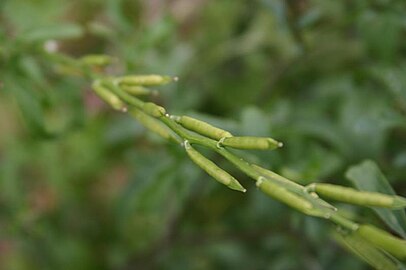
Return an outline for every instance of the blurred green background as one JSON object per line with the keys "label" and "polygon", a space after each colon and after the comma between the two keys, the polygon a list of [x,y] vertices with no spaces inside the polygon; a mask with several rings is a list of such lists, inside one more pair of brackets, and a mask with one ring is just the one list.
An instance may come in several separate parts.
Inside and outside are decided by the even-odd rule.
{"label": "blurred green background", "polygon": [[[120,60],[108,71],[114,74],[164,74],[180,76],[180,82],[160,88],[160,95],[152,99],[174,113],[195,116],[240,135],[271,136],[284,142],[285,146],[277,151],[243,153],[248,160],[259,163],[303,184],[321,181],[349,185],[344,175],[348,167],[369,158],[377,162],[397,192],[406,195],[406,3],[402,1],[378,0],[343,1],[325,0],[224,0],[220,1],[198,0],[1,0],[0,9],[0,270],[46,269],[277,269],[370,269],[363,262],[349,254],[334,242],[329,233],[332,228],[322,221],[304,216],[260,193],[252,182],[218,156],[206,154],[237,177],[248,190],[246,194],[231,191],[213,180],[190,161],[179,146],[170,144],[149,133],[128,115],[115,112],[96,97],[90,90],[90,82],[78,77],[58,75],[53,64],[39,52],[45,46],[73,56],[98,53],[110,54]],[[343,206],[363,220],[378,222],[370,210]]]}

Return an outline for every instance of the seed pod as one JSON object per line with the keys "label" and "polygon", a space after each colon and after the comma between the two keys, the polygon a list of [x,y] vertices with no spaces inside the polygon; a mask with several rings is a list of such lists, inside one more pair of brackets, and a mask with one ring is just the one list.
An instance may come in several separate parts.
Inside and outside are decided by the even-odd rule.
{"label": "seed pod", "polygon": [[356,233],[344,233],[335,234],[335,239],[343,245],[350,251],[362,259],[369,264],[375,269],[380,270],[398,270],[399,268],[397,264],[387,255],[382,251],[372,245]]}
{"label": "seed pod", "polygon": [[[289,191],[299,195],[306,199],[310,201],[315,205],[320,207],[327,208],[330,210],[337,211],[337,208],[323,200],[318,197],[316,193],[308,193],[307,189],[303,186],[284,177],[271,171],[261,167],[254,164],[251,164],[252,167],[264,177],[270,181],[275,183],[283,187]],[[323,218],[326,218],[326,216],[322,215]]]}
{"label": "seed pod", "polygon": [[121,88],[122,89],[129,94],[137,96],[140,95],[147,95],[156,93],[156,92],[144,87],[140,86],[134,86],[126,85],[122,85]]}
{"label": "seed pod", "polygon": [[107,55],[87,55],[83,57],[78,60],[85,65],[92,66],[106,66],[112,63],[113,59],[113,58]]}
{"label": "seed pod", "polygon": [[316,210],[310,202],[299,196],[289,191],[283,187],[270,181],[263,177],[259,177],[256,184],[263,192],[280,201],[299,211],[304,213],[308,215],[317,216],[321,216],[323,215]]}
{"label": "seed pod", "polygon": [[347,218],[336,212],[335,212],[330,215],[329,219],[339,227],[337,228],[349,230],[350,231],[355,231],[359,229],[359,224]]}
{"label": "seed pod", "polygon": [[373,226],[369,225],[361,225],[358,230],[357,233],[368,241],[374,244],[375,246],[384,250],[396,257],[402,260],[406,259],[406,241],[395,237],[388,233]]}
{"label": "seed pod", "polygon": [[184,127],[190,130],[205,136],[218,140],[224,137],[230,137],[233,135],[229,132],[213,126],[205,122],[191,117],[185,116],[179,116],[181,117],[176,117],[175,120],[177,122]]}
{"label": "seed pod", "polygon": [[164,115],[165,115],[166,111],[163,107],[159,106],[154,103],[150,102],[145,102],[142,107],[143,111],[149,115],[158,118],[156,117],[160,117]]}
{"label": "seed pod", "polygon": [[178,142],[178,140],[170,130],[158,120],[148,115],[137,109],[132,108],[129,112],[136,119],[144,126],[151,131],[157,134],[166,139],[171,140]]}
{"label": "seed pod", "polygon": [[225,171],[219,167],[213,162],[205,157],[193,148],[188,141],[185,141],[184,144],[186,151],[188,155],[194,163],[200,167],[217,181],[227,186],[232,189],[237,191],[246,192],[246,190],[235,178]]}
{"label": "seed pod", "polygon": [[116,95],[111,92],[106,88],[102,86],[99,80],[97,80],[93,82],[92,87],[96,94],[115,109],[117,110],[126,111],[126,107],[125,103],[120,100]]}
{"label": "seed pod", "polygon": [[163,85],[173,81],[177,81],[177,77],[164,76],[158,75],[130,75],[128,76],[120,77],[119,80],[120,84],[126,85],[145,86],[154,86]]}
{"label": "seed pod", "polygon": [[271,171],[261,167],[254,164],[250,165],[263,176],[268,179],[272,180],[278,183],[282,186],[289,190],[297,192],[304,192],[305,188],[302,186],[286,178]]}
{"label": "seed pod", "polygon": [[242,137],[228,137],[220,140],[219,143],[221,145],[227,146],[239,149],[258,150],[270,150],[275,149],[279,147],[282,147],[283,144],[271,138],[261,137],[257,137],[246,136]]}
{"label": "seed pod", "polygon": [[313,184],[309,187],[319,194],[321,196],[327,197],[335,200],[351,204],[366,206],[377,207],[391,208],[395,209],[402,208],[406,207],[406,199],[398,196],[394,196],[373,192],[359,191],[355,189],[351,188],[345,187],[329,184],[324,184],[316,183],[318,184]]}

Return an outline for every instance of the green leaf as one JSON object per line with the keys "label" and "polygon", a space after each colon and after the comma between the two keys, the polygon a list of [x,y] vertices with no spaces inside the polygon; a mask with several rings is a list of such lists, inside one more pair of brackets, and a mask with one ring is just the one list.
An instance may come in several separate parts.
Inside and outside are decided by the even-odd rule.
{"label": "green leaf", "polygon": [[378,270],[391,270],[389,269],[398,270],[399,268],[399,262],[395,259],[391,257],[379,249],[373,246],[368,242],[364,239],[356,234],[342,233],[335,233],[334,238],[345,248],[354,254],[359,257],[373,267]]}
{"label": "green leaf", "polygon": [[[393,189],[390,185],[386,178],[382,173],[377,165],[373,161],[367,160],[360,164],[349,168],[346,173],[346,177],[352,182],[357,189],[364,191],[378,192],[391,195],[397,195]],[[383,221],[394,231],[400,235],[404,238],[406,238],[406,216],[404,210],[393,210],[377,208],[372,208]]]}

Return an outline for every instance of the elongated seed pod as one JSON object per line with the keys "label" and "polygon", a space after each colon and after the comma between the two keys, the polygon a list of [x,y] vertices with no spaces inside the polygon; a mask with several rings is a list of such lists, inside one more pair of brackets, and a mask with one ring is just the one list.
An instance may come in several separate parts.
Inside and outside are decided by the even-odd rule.
{"label": "elongated seed pod", "polygon": [[271,171],[261,167],[254,164],[250,165],[263,176],[266,178],[276,182],[285,187],[286,189],[297,192],[304,192],[305,188],[301,185],[294,182],[286,178]]}
{"label": "elongated seed pod", "polygon": [[317,216],[322,216],[322,214],[317,211],[309,201],[289,191],[285,188],[281,186],[270,181],[263,177],[259,177],[256,184],[263,192],[276,199],[286,204],[295,209],[308,215]]}
{"label": "elongated seed pod", "polygon": [[92,87],[96,94],[116,110],[126,111],[126,107],[125,103],[121,101],[121,99],[104,87],[99,80],[97,80],[93,82]]}
{"label": "elongated seed pod", "polygon": [[83,57],[79,59],[79,61],[84,64],[90,66],[105,66],[111,64],[113,60],[113,58],[107,55],[87,55]]}
{"label": "elongated seed pod", "polygon": [[164,115],[165,115],[166,111],[164,108],[151,102],[147,102],[143,104],[142,108],[144,112],[151,116],[156,117],[160,117]]}
{"label": "elongated seed pod", "polygon": [[184,141],[184,145],[187,153],[193,162],[201,168],[216,180],[221,183],[232,189],[237,191],[246,192],[246,190],[235,178],[225,171],[219,167],[213,162],[205,157],[193,148],[188,141]]}
{"label": "elongated seed pod", "polygon": [[261,137],[255,137],[247,136],[239,137],[233,136],[235,137],[228,137],[224,138],[219,141],[219,144],[222,145],[238,149],[259,150],[270,150],[275,149],[279,147],[282,147],[283,144],[271,138]]}
{"label": "elongated seed pod", "polygon": [[208,137],[214,139],[219,140],[224,137],[231,137],[232,135],[231,133],[222,129],[213,126],[203,121],[187,116],[182,116],[174,118],[174,120],[187,129]]}
{"label": "elongated seed pod", "polygon": [[120,84],[128,85],[143,86],[154,86],[163,85],[173,81],[177,81],[177,77],[164,76],[158,75],[128,75],[130,76],[125,76],[118,78]]}
{"label": "elongated seed pod", "polygon": [[271,171],[261,167],[254,164],[251,164],[252,167],[264,177],[269,180],[276,183],[281,186],[294,193],[298,194],[316,205],[335,211],[337,211],[337,208],[323,200],[319,198],[314,198],[315,193],[308,193],[305,187],[282,176]]}
{"label": "elongated seed pod", "polygon": [[137,109],[133,108],[132,107],[129,111],[132,116],[137,120],[144,126],[151,131],[157,134],[166,139],[176,141],[174,142],[179,142],[179,141],[169,129],[159,121],[156,119],[148,115]]}
{"label": "elongated seed pod", "polygon": [[383,252],[372,245],[356,233],[342,233],[340,234],[335,234],[335,239],[344,246],[350,251],[361,258],[375,269],[380,270],[398,270],[399,268],[397,264],[389,257]]}
{"label": "elongated seed pod", "polygon": [[315,183],[310,186],[308,186],[321,196],[327,197],[335,200],[352,204],[366,206],[376,207],[393,208],[393,209],[404,208],[406,207],[406,199],[398,196],[389,195],[373,192],[359,191],[355,189],[336,185]]}
{"label": "elongated seed pod", "polygon": [[359,224],[347,218],[336,212],[334,214],[333,212],[329,218],[329,219],[341,228],[344,228],[350,231],[355,231],[359,229]]}
{"label": "elongated seed pod", "polygon": [[395,237],[385,231],[382,230],[370,225],[361,225],[358,230],[357,233],[371,243],[380,248],[386,251],[396,257],[402,260],[406,259],[406,241]]}
{"label": "elongated seed pod", "polygon": [[134,96],[141,95],[147,95],[155,93],[155,92],[147,88],[140,86],[139,86],[121,85],[121,89],[122,89],[126,92],[132,95],[136,95]]}

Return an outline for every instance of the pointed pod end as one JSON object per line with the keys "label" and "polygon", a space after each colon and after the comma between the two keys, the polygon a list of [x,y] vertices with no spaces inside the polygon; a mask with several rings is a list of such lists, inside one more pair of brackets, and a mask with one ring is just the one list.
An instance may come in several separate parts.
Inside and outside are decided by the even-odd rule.
{"label": "pointed pod end", "polygon": [[227,186],[231,189],[239,191],[245,193],[247,191],[238,181],[234,179],[234,180],[230,182]]}
{"label": "pointed pod end", "polygon": [[162,76],[162,82],[161,80],[160,85],[169,84],[167,83],[176,82],[179,80],[179,77],[175,76],[171,77],[173,76]]}
{"label": "pointed pod end", "polygon": [[276,139],[271,138],[267,138],[268,144],[268,149],[271,150],[278,148],[279,148],[283,147],[283,143],[275,140]]}
{"label": "pointed pod end", "polygon": [[145,104],[144,102],[143,108],[144,112],[150,115],[150,116],[157,117],[165,116],[166,112],[165,108],[162,107],[151,102],[146,102]]}

